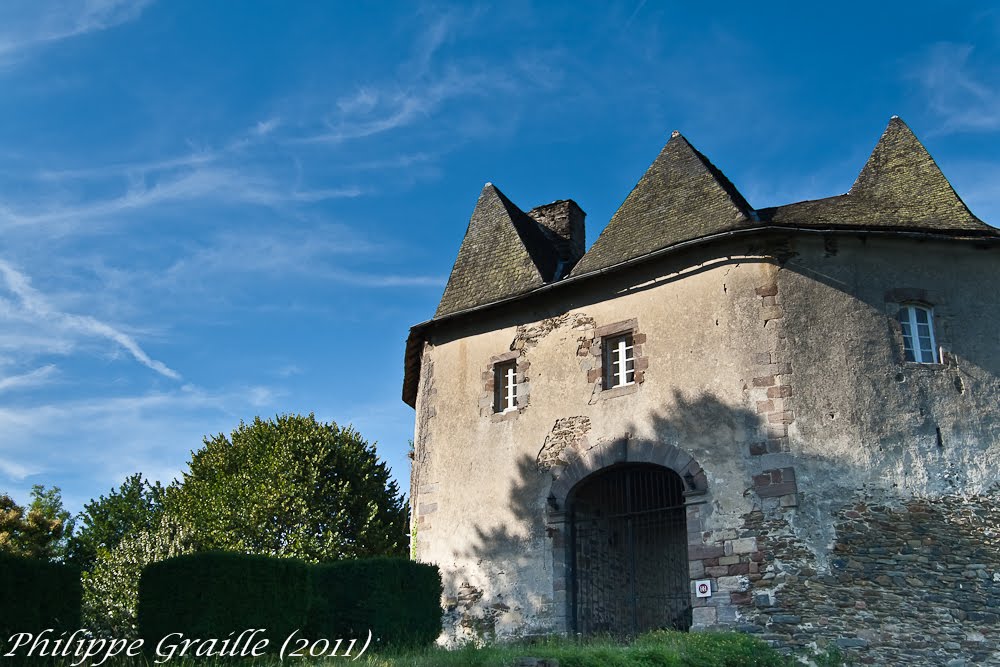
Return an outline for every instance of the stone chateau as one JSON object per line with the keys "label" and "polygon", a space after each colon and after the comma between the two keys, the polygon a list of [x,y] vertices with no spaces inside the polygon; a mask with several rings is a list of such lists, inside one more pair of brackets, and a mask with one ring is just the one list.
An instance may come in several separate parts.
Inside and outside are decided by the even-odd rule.
{"label": "stone chateau", "polygon": [[655,628],[736,628],[789,648],[838,646],[865,664],[931,665],[1000,664],[1000,233],[972,214],[903,120],[893,117],[849,193],[756,210],[718,168],[676,131],[589,250],[585,250],[584,211],[570,199],[523,211],[489,183],[480,194],[435,317],[411,328],[406,348],[403,399],[417,411],[411,492],[414,558],[439,565],[445,578],[446,642],[555,633],[632,635]]}

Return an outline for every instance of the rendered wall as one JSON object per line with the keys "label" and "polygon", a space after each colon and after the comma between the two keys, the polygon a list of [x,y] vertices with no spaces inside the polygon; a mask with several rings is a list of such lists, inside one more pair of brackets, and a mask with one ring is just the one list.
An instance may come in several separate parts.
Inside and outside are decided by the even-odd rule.
{"label": "rendered wall", "polygon": [[[953,527],[966,510],[988,517],[996,510],[1000,435],[1000,342],[996,251],[955,243],[816,235],[717,245],[575,285],[432,331],[425,346],[418,399],[412,489],[416,558],[440,565],[445,576],[448,640],[487,635],[507,636],[569,630],[564,509],[571,486],[591,472],[622,461],[654,461],[694,475],[696,487],[688,498],[690,577],[714,580],[713,597],[695,600],[695,628],[732,624],[788,646],[837,641],[845,648],[881,657],[929,624],[946,635],[917,652],[931,664],[957,643],[966,652],[996,650],[1000,570],[995,549],[975,551],[976,529]],[[939,342],[949,354],[935,367],[903,363],[895,315],[899,301],[916,299],[933,304]],[[633,327],[644,367],[638,388],[603,392],[597,387],[600,336],[610,325]],[[517,356],[527,406],[502,417],[491,414],[491,359]],[[908,602],[958,611],[944,615],[898,609],[895,586],[910,586]],[[975,596],[948,579],[951,570],[974,573]],[[927,526],[966,545],[946,554]],[[906,569],[920,566],[920,586],[907,583]],[[883,525],[907,526],[902,532],[880,530]]]}

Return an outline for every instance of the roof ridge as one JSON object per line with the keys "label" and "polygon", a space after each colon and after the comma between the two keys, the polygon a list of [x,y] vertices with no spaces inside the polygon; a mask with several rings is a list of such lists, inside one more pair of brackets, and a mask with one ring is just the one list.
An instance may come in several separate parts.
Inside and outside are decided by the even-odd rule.
{"label": "roof ridge", "polygon": [[558,259],[556,255],[551,232],[515,204],[498,188],[492,184],[488,184],[493,188],[504,206],[521,241],[535,265],[540,277],[543,282],[551,280]]}
{"label": "roof ridge", "polygon": [[670,138],[618,209],[598,238],[570,274],[577,275],[624,261],[687,240],[757,222],[756,212],[726,176],[678,132],[673,131]]}
{"label": "roof ridge", "polygon": [[735,186],[729,178],[700,151],[695,147],[679,132],[675,130],[672,134],[672,138],[676,136],[684,142],[704,164],[738,207],[742,209],[749,218],[754,219],[756,215],[756,209],[752,207],[742,194]]}
{"label": "roof ridge", "polygon": [[515,205],[493,183],[486,183],[481,191],[437,310],[436,317],[484,303],[501,299],[538,287],[546,282],[546,272],[554,271],[554,250],[546,251],[551,245],[537,228],[537,223]]}

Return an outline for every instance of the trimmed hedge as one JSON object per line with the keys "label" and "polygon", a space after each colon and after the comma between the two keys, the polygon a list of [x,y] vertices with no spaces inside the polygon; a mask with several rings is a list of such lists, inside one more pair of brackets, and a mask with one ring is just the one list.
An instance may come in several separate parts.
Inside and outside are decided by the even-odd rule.
{"label": "trimmed hedge", "polygon": [[369,629],[380,645],[419,646],[432,644],[441,632],[441,578],[436,567],[399,558],[375,558],[308,565],[296,560],[218,552],[182,555],[147,566],[139,582],[138,630],[147,647],[155,646],[167,634],[181,632],[185,638],[220,638],[249,629],[264,628],[270,651],[277,651],[288,636],[298,629],[297,637],[312,640],[358,639],[359,647],[367,638]]}
{"label": "trimmed hedge", "polygon": [[307,565],[301,561],[221,552],[204,552],[179,556],[151,564],[144,569],[139,584],[138,618],[139,634],[147,647],[153,647],[166,635],[179,632],[186,638],[226,638],[230,632],[238,634],[249,629],[264,629],[263,637],[269,640],[268,649],[277,650],[291,633],[307,626],[310,592]]}
{"label": "trimmed hedge", "polygon": [[313,591],[313,606],[310,616],[309,632],[314,637],[341,638],[358,638],[362,642],[370,629],[374,639],[383,645],[402,646],[425,646],[433,643],[441,632],[441,611],[440,602],[442,590],[440,575],[436,567],[399,558],[385,557],[324,563],[312,567]]}
{"label": "trimmed hedge", "polygon": [[62,632],[81,628],[81,608],[82,588],[79,568],[64,564],[0,554],[0,645],[4,645],[12,635],[23,632],[37,633],[45,629],[53,629],[57,637]]}

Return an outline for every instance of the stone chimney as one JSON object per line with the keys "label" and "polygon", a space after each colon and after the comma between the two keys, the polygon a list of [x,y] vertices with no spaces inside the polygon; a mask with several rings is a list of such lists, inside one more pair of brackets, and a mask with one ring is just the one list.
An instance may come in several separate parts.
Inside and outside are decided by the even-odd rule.
{"label": "stone chimney", "polygon": [[572,200],[567,199],[536,207],[527,213],[546,230],[552,239],[560,260],[560,267],[553,279],[557,280],[568,274],[585,252],[585,212]]}

